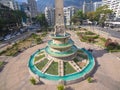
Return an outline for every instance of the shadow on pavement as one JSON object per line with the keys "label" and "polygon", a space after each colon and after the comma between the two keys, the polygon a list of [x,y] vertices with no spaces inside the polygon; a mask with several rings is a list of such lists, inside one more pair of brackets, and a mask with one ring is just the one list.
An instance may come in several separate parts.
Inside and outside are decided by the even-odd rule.
{"label": "shadow on pavement", "polygon": [[69,86],[70,87],[66,87],[65,90],[76,90],[74,89],[73,88]]}
{"label": "shadow on pavement", "polygon": [[93,50],[93,56],[96,58],[101,57],[105,54],[108,53],[105,49],[101,49],[103,50]]}
{"label": "shadow on pavement", "polygon": [[[95,66],[93,71],[92,72],[91,77],[94,77],[94,75],[97,71],[100,66],[101,66],[98,62],[97,58],[102,57],[105,53],[106,55],[107,51],[103,49],[101,50],[93,50],[93,52],[92,53],[95,60]],[[97,83],[97,80],[95,79],[94,78],[92,83]]]}

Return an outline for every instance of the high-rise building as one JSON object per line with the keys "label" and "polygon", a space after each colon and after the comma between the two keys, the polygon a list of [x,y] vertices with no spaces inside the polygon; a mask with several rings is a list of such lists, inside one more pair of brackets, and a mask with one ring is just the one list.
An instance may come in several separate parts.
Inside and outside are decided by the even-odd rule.
{"label": "high-rise building", "polygon": [[103,4],[103,5],[107,5],[109,8],[111,5],[111,1],[113,0],[102,0]]}
{"label": "high-rise building", "polygon": [[26,14],[29,18],[31,14],[30,15],[29,6],[27,3],[24,2],[20,4],[20,10],[26,13]]}
{"label": "high-rise building", "polygon": [[49,26],[54,26],[55,22],[55,17],[54,19],[55,15],[55,9],[50,7],[46,7],[44,13],[45,11],[45,16],[47,20]]}
{"label": "high-rise building", "polygon": [[[68,26],[69,24],[70,26],[70,21],[72,17],[76,12],[78,9],[79,8],[72,6],[68,6],[70,7],[64,7],[64,15],[63,13],[64,17],[64,24]],[[45,11],[45,16],[49,25],[50,26],[54,26],[55,22],[55,17],[54,19],[55,15],[55,9],[50,7],[46,7],[44,13]]]}
{"label": "high-rise building", "polygon": [[101,5],[102,7],[102,2],[95,2],[93,3],[94,7],[94,11],[96,11],[96,9],[100,7]]}
{"label": "high-rise building", "polygon": [[89,2],[84,1],[83,6],[83,13],[85,13],[93,11],[93,4],[92,0]]}
{"label": "high-rise building", "polygon": [[3,5],[8,7],[12,9],[13,10],[18,10],[19,9],[18,2],[14,0],[0,0],[0,3],[3,4]]}
{"label": "high-rise building", "polygon": [[78,9],[77,8],[73,6],[68,6],[70,7],[64,7],[64,14],[65,20],[64,18],[65,22],[64,20],[65,24],[66,25],[70,25],[70,21],[72,17],[76,12]]}
{"label": "high-rise building", "polygon": [[103,4],[103,5],[107,5],[109,8],[109,9],[113,10],[113,11],[115,14],[115,18],[120,18],[120,0],[102,0]]}
{"label": "high-rise building", "polygon": [[12,9],[13,11],[14,9],[14,3],[13,5],[14,0],[0,0],[0,3],[3,4],[3,5],[8,7]]}
{"label": "high-rise building", "polygon": [[13,4],[14,8],[14,10],[19,10],[20,9],[19,6],[18,2],[14,0]]}
{"label": "high-rise building", "polygon": [[29,10],[30,8],[31,17],[36,17],[38,15],[37,6],[36,0],[28,0]]}
{"label": "high-rise building", "polygon": [[[8,7],[3,5],[2,3],[0,3],[0,10],[8,10],[9,11],[12,10],[11,8]],[[3,19],[3,16],[5,16],[4,14],[3,16],[1,15],[0,16],[2,16]],[[2,13],[1,13],[2,14]]]}

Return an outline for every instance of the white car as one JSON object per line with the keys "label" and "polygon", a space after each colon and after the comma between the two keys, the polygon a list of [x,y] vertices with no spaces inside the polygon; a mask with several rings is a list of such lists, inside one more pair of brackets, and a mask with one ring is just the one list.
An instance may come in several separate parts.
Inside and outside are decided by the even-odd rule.
{"label": "white car", "polygon": [[17,36],[21,34],[19,31],[16,35],[17,35]]}
{"label": "white car", "polygon": [[11,35],[6,35],[4,39],[4,40],[8,40],[11,39]]}

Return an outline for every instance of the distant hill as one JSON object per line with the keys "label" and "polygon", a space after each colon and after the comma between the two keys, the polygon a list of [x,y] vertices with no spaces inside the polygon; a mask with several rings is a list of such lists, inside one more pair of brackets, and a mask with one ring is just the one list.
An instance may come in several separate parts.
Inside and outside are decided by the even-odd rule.
{"label": "distant hill", "polygon": [[[54,7],[54,0],[37,0],[38,11],[42,12],[41,11],[43,12],[46,6],[49,7]],[[75,6],[79,8],[82,8],[82,3],[83,5],[84,0],[64,0],[64,5],[65,7],[70,6]],[[102,0],[93,0],[93,2],[100,1]],[[91,0],[86,0],[86,2],[89,2]]]}

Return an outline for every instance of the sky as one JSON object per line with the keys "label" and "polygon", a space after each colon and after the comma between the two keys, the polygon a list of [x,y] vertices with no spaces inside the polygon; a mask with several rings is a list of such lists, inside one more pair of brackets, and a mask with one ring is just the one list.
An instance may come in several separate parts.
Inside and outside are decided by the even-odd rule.
{"label": "sky", "polygon": [[[54,5],[54,0],[39,0],[39,2],[37,2],[37,7],[39,12],[44,11],[45,7],[48,6],[53,7]],[[64,6],[71,6],[72,5],[78,7],[78,8],[82,8],[82,5],[84,0],[68,0],[64,0]],[[27,2],[27,0],[17,0],[15,1],[23,2]],[[95,2],[96,1],[102,1],[100,0],[91,0],[93,1]],[[89,0],[85,0],[85,1],[89,2],[87,1],[91,1]],[[38,0],[36,0],[36,1],[37,1]]]}
{"label": "sky", "polygon": [[27,2],[27,0],[17,0],[15,1],[23,2]]}
{"label": "sky", "polygon": [[[23,2],[27,2],[27,0],[17,0],[15,1]],[[38,0],[36,0],[36,1],[37,1]]]}

